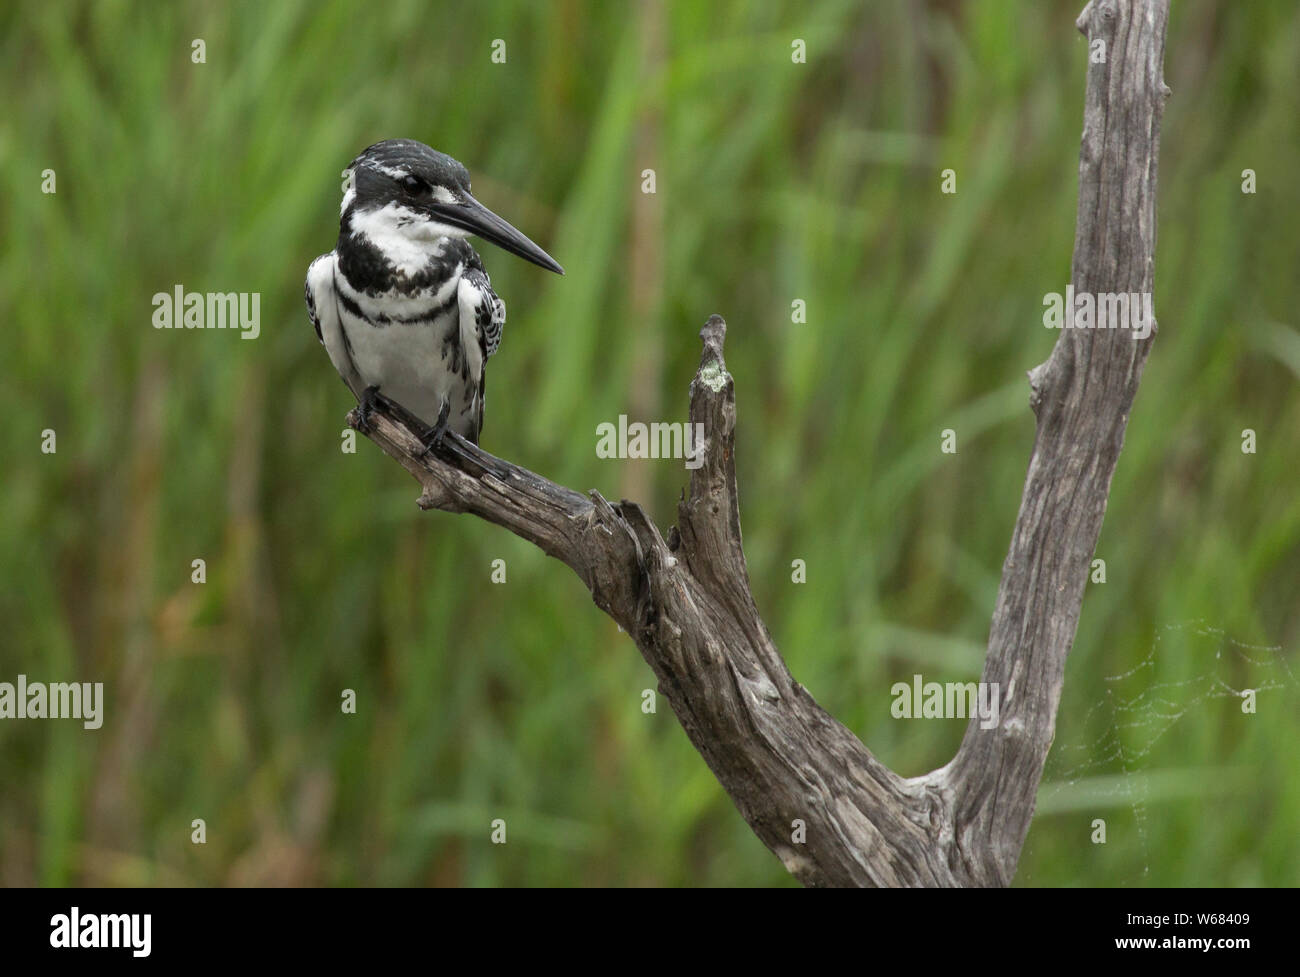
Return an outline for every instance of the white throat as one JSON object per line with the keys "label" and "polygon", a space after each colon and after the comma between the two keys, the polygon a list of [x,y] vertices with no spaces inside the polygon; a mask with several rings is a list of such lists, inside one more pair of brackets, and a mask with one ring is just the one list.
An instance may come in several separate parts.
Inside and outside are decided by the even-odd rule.
{"label": "white throat", "polygon": [[382,208],[352,212],[349,225],[351,234],[362,236],[391,262],[397,271],[411,277],[425,267],[431,258],[440,257],[443,253],[445,240],[449,238],[464,238],[470,236],[462,229],[435,221],[396,202],[390,202]]}

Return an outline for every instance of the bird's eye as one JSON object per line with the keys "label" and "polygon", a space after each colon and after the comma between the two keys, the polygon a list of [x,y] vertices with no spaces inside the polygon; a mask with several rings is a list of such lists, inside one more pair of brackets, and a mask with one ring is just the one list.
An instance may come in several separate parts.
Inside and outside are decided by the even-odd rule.
{"label": "bird's eye", "polygon": [[405,189],[412,194],[419,194],[428,188],[425,181],[416,176],[409,174],[403,177],[402,182]]}

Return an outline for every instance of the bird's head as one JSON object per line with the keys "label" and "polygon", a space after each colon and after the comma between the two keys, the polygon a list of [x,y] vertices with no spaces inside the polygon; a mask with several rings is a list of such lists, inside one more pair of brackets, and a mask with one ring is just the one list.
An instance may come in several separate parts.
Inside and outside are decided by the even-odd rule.
{"label": "bird's head", "polygon": [[470,193],[470,176],[465,167],[453,158],[415,140],[395,139],[373,144],[356,157],[344,172],[345,180],[341,209],[345,231],[364,235],[381,248],[398,242],[405,249],[427,241],[430,248],[441,237],[465,238],[473,234],[548,270],[562,274],[564,269],[528,237],[478,202]]}

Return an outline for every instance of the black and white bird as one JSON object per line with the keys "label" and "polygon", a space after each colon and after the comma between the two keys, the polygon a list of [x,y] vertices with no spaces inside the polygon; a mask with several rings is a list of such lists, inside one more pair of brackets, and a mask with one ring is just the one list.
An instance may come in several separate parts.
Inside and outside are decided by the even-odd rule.
{"label": "black and white bird", "polygon": [[472,233],[552,272],[563,274],[561,266],[527,237],[473,198],[467,169],[456,160],[415,140],[393,139],[371,145],[345,169],[339,235],[335,250],[314,260],[308,269],[305,292],[310,318],[336,369],[358,400],[363,430],[379,393],[401,405],[426,425],[425,444],[437,443],[448,429],[477,444],[483,421],[485,365],[501,341],[506,314],[478,255],[465,239]]}

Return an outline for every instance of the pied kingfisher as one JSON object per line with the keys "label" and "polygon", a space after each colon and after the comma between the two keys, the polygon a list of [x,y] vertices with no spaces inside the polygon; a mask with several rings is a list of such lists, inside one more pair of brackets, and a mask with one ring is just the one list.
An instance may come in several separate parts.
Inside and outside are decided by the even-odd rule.
{"label": "pied kingfisher", "polygon": [[417,141],[395,138],[368,147],[345,169],[339,235],[335,250],[315,259],[308,269],[305,291],[310,319],[336,370],[358,399],[360,427],[365,430],[378,392],[401,405],[428,426],[423,433],[427,446],[439,442],[448,429],[477,444],[483,421],[485,365],[500,344],[506,307],[493,290],[478,254],[465,239],[472,233],[546,269],[563,275],[563,268],[531,240],[471,197],[469,173],[460,162]]}

